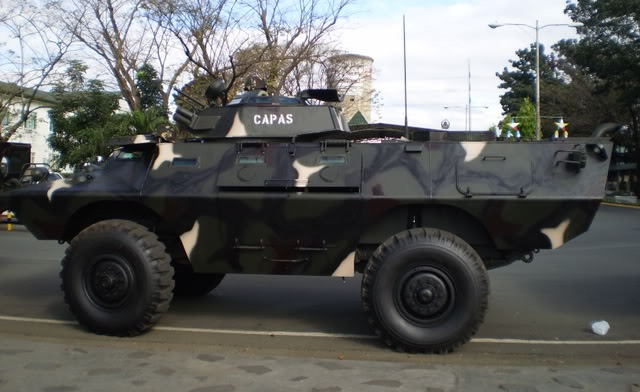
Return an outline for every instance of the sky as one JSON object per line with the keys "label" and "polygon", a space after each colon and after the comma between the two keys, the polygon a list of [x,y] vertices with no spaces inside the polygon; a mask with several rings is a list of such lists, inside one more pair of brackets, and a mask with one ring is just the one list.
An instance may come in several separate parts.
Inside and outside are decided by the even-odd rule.
{"label": "sky", "polygon": [[[403,55],[403,14],[406,20],[408,125],[440,129],[443,120],[449,120],[451,130],[465,130],[469,91],[469,67],[471,76],[471,130],[487,130],[503,118],[498,96],[505,92],[496,86],[501,82],[495,75],[516,58],[515,52],[535,43],[535,29],[519,26],[505,26],[494,29],[487,27],[491,23],[519,23],[534,26],[538,19],[539,25],[573,23],[564,13],[565,0],[460,0],[456,1],[446,0],[371,0],[360,3],[341,30],[340,39],[343,49],[349,52],[372,57],[374,61],[374,88],[382,95],[382,105],[376,122],[404,124]],[[578,37],[574,27],[550,26],[539,30],[539,41],[547,50],[555,43],[562,39]],[[540,112],[544,116],[544,106]]]}
{"label": "sky", "polygon": [[[519,26],[505,26],[495,29],[488,28],[489,23],[520,23],[532,26],[539,20],[540,26],[573,22],[564,14],[565,0],[356,0],[349,17],[339,26],[336,38],[344,51],[374,58],[374,87],[380,94],[382,106],[372,121],[404,125],[403,27],[403,14],[406,19],[407,76],[408,90],[408,125],[440,129],[443,120],[448,120],[451,130],[465,130],[467,122],[466,117],[469,94],[469,67],[471,87],[471,130],[486,130],[503,119],[499,96],[505,92],[497,87],[501,81],[494,75],[508,65],[517,50],[529,47],[535,40],[535,29]],[[560,39],[577,37],[575,28],[563,26],[549,26],[540,30],[540,42],[548,49]],[[545,115],[544,106],[540,114]]]}

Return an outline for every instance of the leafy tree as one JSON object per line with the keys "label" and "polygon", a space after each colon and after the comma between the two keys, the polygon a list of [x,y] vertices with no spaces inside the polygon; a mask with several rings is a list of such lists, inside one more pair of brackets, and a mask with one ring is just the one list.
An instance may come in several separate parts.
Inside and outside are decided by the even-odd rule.
{"label": "leafy tree", "polygon": [[[135,130],[131,129],[127,126],[126,116],[114,114],[119,107],[119,95],[105,91],[103,82],[96,80],[89,80],[83,84],[77,82],[83,78],[85,68],[80,63],[76,63],[69,68],[69,76],[66,80],[59,83],[52,91],[56,98],[56,102],[52,107],[51,116],[53,131],[49,137],[48,141],[53,150],[58,153],[57,165],[61,167],[68,165],[76,165],[100,155],[105,156],[111,152],[108,142],[113,136],[136,134]],[[74,79],[76,83],[67,83]]]}
{"label": "leafy tree", "polygon": [[122,97],[132,111],[141,109],[141,97],[136,80],[136,73],[145,64],[153,64],[158,74],[158,78],[164,83],[163,106],[168,107],[171,91],[178,78],[184,71],[188,63],[187,58],[176,58],[175,54],[179,44],[173,37],[172,33],[147,16],[144,6],[145,0],[44,0],[49,19],[59,20],[67,32],[73,36],[85,50],[85,53],[104,66],[119,88]]}
{"label": "leafy tree", "polygon": [[[85,73],[89,68],[86,64],[81,61],[77,60],[71,60],[66,71],[66,77],[67,81],[66,85],[66,89],[71,92],[78,92],[83,90],[85,86]],[[58,84],[59,89],[62,89],[61,85],[65,82],[60,81]]]}
{"label": "leafy tree", "polygon": [[[536,74],[535,65],[536,51],[535,44],[532,44],[530,48],[517,50],[517,60],[509,60],[512,69],[505,67],[501,73],[496,73],[496,76],[503,82],[499,84],[499,88],[508,90],[501,97],[500,101],[505,114],[516,114],[519,110],[526,97],[532,102],[535,102],[535,82]],[[564,80],[557,66],[557,60],[553,54],[548,55],[544,53],[544,46],[540,44],[540,77],[541,91],[543,91],[551,86],[556,86],[564,84]],[[542,107],[544,107],[544,101]]]}
{"label": "leafy tree", "polygon": [[157,72],[151,64],[145,63],[136,71],[136,84],[140,100],[140,107],[144,110],[155,108],[154,114],[166,112],[168,110],[164,107],[163,96],[163,90],[162,83],[158,76]]}
{"label": "leafy tree", "polygon": [[535,139],[535,128],[536,124],[535,115],[535,107],[528,97],[524,98],[516,115],[506,115],[496,128],[496,125],[489,129],[494,131],[498,126],[501,130],[501,134],[504,138],[509,130],[515,138],[515,133],[508,124],[515,120],[518,124],[518,129],[520,132],[521,138],[525,140],[531,140]]}
{"label": "leafy tree", "polygon": [[161,127],[169,124],[165,113],[160,111],[157,107],[153,106],[143,110],[138,110],[120,115],[122,122],[121,127],[123,127],[135,134],[147,134],[156,132]]}
{"label": "leafy tree", "polygon": [[[584,27],[577,29],[581,39],[574,41],[562,41],[557,46],[558,51],[571,63],[594,80],[596,89],[593,93],[612,98],[609,102],[615,101],[617,108],[611,112],[619,116],[615,121],[628,125],[632,142],[629,146],[636,158],[635,162],[640,162],[640,76],[640,0],[578,0],[567,5],[565,12],[574,21],[583,23]],[[635,186],[635,193],[640,195],[640,184],[636,179]],[[636,173],[636,178],[640,178],[640,164]]]}
{"label": "leafy tree", "polygon": [[[200,71],[196,69],[192,75],[192,80],[180,88],[180,90],[193,99],[200,103],[200,106],[191,100],[177,94],[174,96],[176,104],[188,108],[200,109],[202,105],[206,105],[207,101],[205,97],[205,92],[208,86],[216,80],[208,74],[204,74]],[[227,94],[232,96],[233,92]]]}
{"label": "leafy tree", "polygon": [[536,112],[535,107],[528,97],[523,100],[523,101],[518,112],[517,117],[517,121],[519,124],[519,129],[521,133],[521,137],[526,140],[530,140],[535,139],[536,116]]}
{"label": "leafy tree", "polygon": [[[355,0],[335,0],[331,1],[313,0],[297,2],[267,1],[189,0],[145,0],[145,6],[152,18],[171,31],[180,42],[184,52],[193,66],[212,79],[224,78],[229,88],[228,96],[232,96],[237,86],[236,80],[242,81],[248,76],[257,75],[266,81],[270,93],[289,94],[297,92],[299,85],[308,85],[323,60],[333,55],[337,41],[331,39],[331,35],[337,27],[337,23],[347,17],[347,9]],[[235,73],[229,60],[231,55],[234,60]]]}
{"label": "leafy tree", "polygon": [[[616,92],[603,88],[603,81],[593,75],[587,73],[563,59],[559,66],[570,81],[566,84],[559,86],[551,86],[541,91],[543,106],[548,113],[553,113],[563,118],[565,122],[570,124],[568,128],[570,136],[589,136],[596,125],[609,122],[615,122],[624,117],[619,113],[620,107],[617,101]],[[548,124],[543,129],[548,137],[549,129],[554,130],[555,124]]]}

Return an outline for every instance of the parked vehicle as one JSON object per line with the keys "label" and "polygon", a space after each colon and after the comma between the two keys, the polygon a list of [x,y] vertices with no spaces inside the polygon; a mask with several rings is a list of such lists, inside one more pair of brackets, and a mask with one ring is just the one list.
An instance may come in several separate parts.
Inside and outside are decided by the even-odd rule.
{"label": "parked vehicle", "polygon": [[0,142],[0,191],[12,189],[20,186],[19,182],[22,167],[30,162],[31,154],[31,148],[30,144],[22,143],[4,142]]}
{"label": "parked vehicle", "polygon": [[64,178],[60,173],[53,171],[50,165],[42,163],[31,163],[23,166],[22,170],[22,174],[19,181],[21,186],[36,184],[43,182],[50,182]]}
{"label": "parked vehicle", "polygon": [[[227,274],[268,274],[349,277],[362,272],[362,302],[373,331],[394,348],[407,351],[448,352],[470,340],[482,322],[488,307],[489,281],[487,270],[522,260],[529,263],[538,249],[554,249],[587,231],[603,197],[612,143],[600,135],[617,127],[611,124],[598,129],[596,137],[534,142],[497,141],[492,133],[466,133],[417,130],[410,132],[372,128],[352,133],[337,108],[330,105],[308,105],[309,100],[338,101],[336,90],[306,90],[297,97],[266,96],[261,91],[249,91],[224,106],[215,105],[193,110],[179,106],[173,118],[196,137],[172,143],[149,135],[123,139],[103,168],[79,173],[68,179],[33,185],[0,195],[0,209],[13,208],[36,238],[69,242],[61,273],[65,300],[81,325],[96,333],[125,336],[136,335],[151,328],[168,308],[173,295],[204,295],[214,289]],[[218,102],[223,90],[219,86],[208,91],[210,102]]]}

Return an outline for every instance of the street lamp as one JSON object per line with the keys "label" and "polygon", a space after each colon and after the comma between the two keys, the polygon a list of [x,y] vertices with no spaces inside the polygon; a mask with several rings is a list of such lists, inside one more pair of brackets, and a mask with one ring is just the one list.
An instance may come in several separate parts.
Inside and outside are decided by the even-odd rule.
{"label": "street lamp", "polygon": [[524,26],[535,30],[536,34],[536,39],[535,43],[536,47],[536,81],[535,90],[536,112],[536,125],[535,134],[536,140],[540,140],[541,133],[540,114],[540,71],[539,58],[540,58],[539,51],[539,30],[543,29],[547,27],[556,26],[578,27],[582,27],[584,23],[560,24],[550,24],[539,26],[539,22],[537,19],[536,22],[535,27],[527,24],[513,23],[509,23],[489,24],[488,26],[493,29],[504,26]]}

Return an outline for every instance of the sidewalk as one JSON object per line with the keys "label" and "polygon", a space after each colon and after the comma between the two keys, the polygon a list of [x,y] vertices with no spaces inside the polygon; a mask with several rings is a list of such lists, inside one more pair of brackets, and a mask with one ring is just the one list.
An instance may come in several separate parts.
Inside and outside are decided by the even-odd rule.
{"label": "sidewalk", "polygon": [[229,352],[211,351],[214,346],[198,347],[192,352],[189,347],[176,348],[160,345],[143,345],[132,342],[120,345],[103,346],[84,343],[45,342],[2,334],[0,338],[0,391],[45,391],[49,392],[130,390],[135,391],[180,391],[203,392],[244,391],[302,391],[325,392],[358,391],[421,391],[434,392],[457,391],[568,391],[575,390],[640,392],[640,364],[618,362],[614,365],[563,366],[559,361],[550,361],[548,366],[436,365],[411,363],[411,355],[407,355],[407,362],[385,362],[266,356],[244,352]]}

